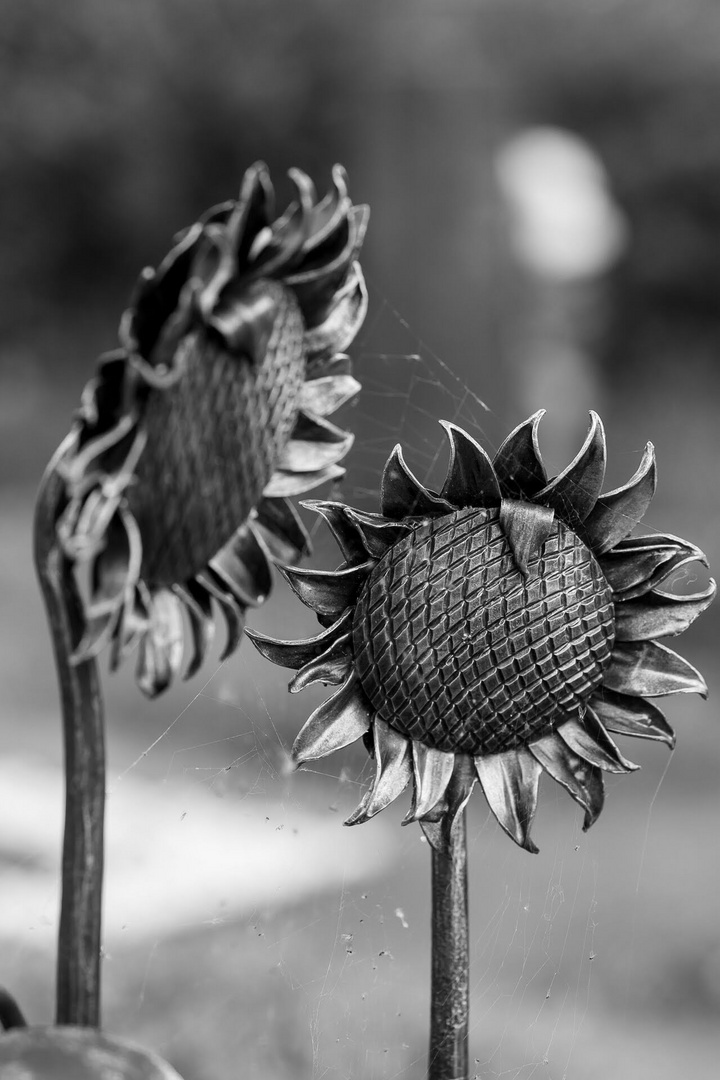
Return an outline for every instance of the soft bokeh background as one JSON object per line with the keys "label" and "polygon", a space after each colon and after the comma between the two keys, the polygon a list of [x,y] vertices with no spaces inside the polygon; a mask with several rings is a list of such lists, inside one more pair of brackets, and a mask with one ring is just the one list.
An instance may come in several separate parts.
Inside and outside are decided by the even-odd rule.
{"label": "soft bokeh background", "polygon": [[[341,497],[371,509],[382,463],[396,440],[424,479],[442,468],[440,416],[469,425],[489,449],[532,410],[548,407],[541,434],[551,470],[562,467],[582,441],[590,406],[602,412],[608,432],[611,486],[628,479],[648,438],[657,448],[661,486],[645,526],[689,537],[720,564],[718,485],[720,314],[720,11],[712,0],[523,0],[352,2],[322,0],[65,0],[3,0],[0,24],[0,500],[0,975],[36,1022],[50,1020],[60,820],[60,739],[51,655],[29,556],[32,504],[41,469],[64,433],[97,354],[114,346],[117,321],[139,268],[162,258],[173,232],[236,190],[246,165],[264,157],[286,197],[285,170],[299,164],[323,185],[335,160],[348,166],[353,198],[373,207],[363,261],[370,285],[371,311],[353,353],[365,393],[347,417],[358,434]],[[424,1076],[428,1001],[429,854],[417,828],[397,828],[405,807],[392,808],[360,830],[340,827],[370,777],[362,749],[339,754],[314,773],[288,776],[283,766],[294,733],[319,697],[287,698],[283,675],[246,649],[220,669],[216,663],[151,706],[139,697],[129,670],[106,682],[110,736],[109,854],[104,989],[106,1027],[160,1049],[188,1079],[418,1080]],[[720,741],[716,609],[683,637],[680,649],[709,678],[711,702],[672,698],[666,710],[680,737],[671,758],[661,745],[625,745],[643,772],[609,780],[607,809],[588,837],[581,833],[576,805],[546,779],[535,833],[542,851],[535,859],[513,848],[475,797],[471,810],[472,1057],[481,1078],[579,1080],[713,1076],[720,1051],[720,927],[717,914]],[[313,621],[280,590],[252,624],[267,632],[303,636]],[[330,566],[331,548],[318,533],[316,565]]]}

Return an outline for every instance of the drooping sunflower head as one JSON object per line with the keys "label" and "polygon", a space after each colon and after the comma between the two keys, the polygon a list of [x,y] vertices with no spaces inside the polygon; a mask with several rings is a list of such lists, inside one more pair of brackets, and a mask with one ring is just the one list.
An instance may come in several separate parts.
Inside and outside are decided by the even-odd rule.
{"label": "drooping sunflower head", "polygon": [[357,258],[366,228],[368,209],[351,204],[342,168],[334,168],[330,193],[319,202],[308,176],[296,169],[290,173],[297,196],[281,216],[275,217],[273,188],[264,164],[247,171],[238,200],[215,207],[182,234],[158,269],[144,271],[120,326],[120,350],[101,359],[97,375],[86,387],[76,424],[59,457],[67,498],[56,531],[67,556],[90,565],[90,594],[86,612],[88,629],[75,658],[93,657],[109,641],[113,668],[139,642],[138,683],[151,696],[165,688],[183,664],[184,613],[193,647],[185,675],[195,673],[205,655],[213,628],[211,601],[217,602],[229,627],[225,657],[239,644],[246,607],[262,602],[271,588],[269,560],[297,561],[308,549],[308,537],[288,498],[343,474],[341,462],[354,438],[326,418],[359,391],[345,353],[363,321],[368,300]]}
{"label": "drooping sunflower head", "polygon": [[329,523],[346,560],[336,572],[284,568],[291,589],[318,614],[324,631],[306,641],[280,641],[247,631],[261,653],[274,662],[297,670],[291,692],[320,681],[340,688],[311,715],[294,742],[293,758],[303,765],[363,737],[375,760],[375,780],[347,824],[364,822],[384,808],[412,782],[415,797],[405,823],[416,820],[449,829],[478,781],[498,822],[519,845],[536,852],[530,834],[542,771],[549,773],[585,808],[585,829],[597,819],[604,801],[602,771],[625,772],[637,768],[623,757],[610,732],[675,743],[673,731],[652,698],[680,692],[707,693],[700,672],[656,639],[681,633],[715,597],[715,583],[692,597],[666,591],[678,568],[705,556],[694,545],[671,535],[630,536],[651,502],[655,486],[655,457],[649,443],[636,473],[625,486],[601,495],[607,450],[601,420],[593,413],[587,440],[565,471],[548,481],[538,447],[539,412],[511,432],[493,459],[462,429],[444,422],[452,454],[441,493],[430,492],[408,469],[398,446],[389,458],[382,478],[380,514],[367,514],[338,503],[310,503]]}

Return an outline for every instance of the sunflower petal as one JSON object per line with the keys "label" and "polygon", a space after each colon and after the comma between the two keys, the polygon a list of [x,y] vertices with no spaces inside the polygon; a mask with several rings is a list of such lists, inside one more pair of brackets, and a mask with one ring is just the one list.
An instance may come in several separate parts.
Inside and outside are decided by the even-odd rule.
{"label": "sunflower petal", "polygon": [[363,276],[358,263],[354,263],[348,272],[346,280],[342,287],[335,292],[332,305],[323,321],[305,332],[305,344],[309,361],[331,356],[346,349],[354,339],[364,320],[367,312],[368,296]]}
{"label": "sunflower petal", "polygon": [[501,826],[518,845],[534,854],[539,850],[530,838],[530,831],[537,806],[539,779],[541,772],[540,763],[524,748],[506,751],[502,753],[475,757],[474,762],[478,778],[491,810]]}
{"label": "sunflower petal", "polygon": [[295,693],[314,683],[318,682],[328,685],[337,685],[345,681],[352,670],[352,648],[350,632],[337,638],[321,656],[311,660],[300,669],[289,685],[290,692]]}
{"label": "sunflower petal", "polygon": [[615,603],[615,632],[617,641],[637,641],[677,635],[685,631],[699,615],[708,607],[715,597],[717,589],[715,581],[711,578],[708,588],[702,592],[691,596],[684,596],[654,590],[639,598]]}
{"label": "sunflower petal", "polygon": [[689,663],[669,648],[655,641],[639,642],[615,642],[610,662],[604,672],[604,685],[613,690],[633,696],[652,697],[676,693],[698,693],[704,697],[708,696],[707,686],[701,674]]}
{"label": "sunflower petal", "polygon": [[496,474],[502,495],[508,498],[523,500],[531,499],[547,484],[547,477],[540,453],[537,437],[538,424],[546,410],[539,410],[511,432],[501,445],[493,461],[493,467]]}
{"label": "sunflower petal", "polygon": [[373,723],[374,752],[376,771],[374,782],[356,809],[344,823],[349,826],[364,823],[384,809],[401,794],[413,777],[412,756],[408,739],[388,726],[385,722],[376,717]]}
{"label": "sunflower petal", "polygon": [[380,515],[371,514],[346,508],[346,516],[356,527],[362,539],[364,549],[373,559],[380,559],[390,547],[406,536],[412,531],[412,527],[409,523],[387,521]]}
{"label": "sunflower petal", "polygon": [[209,566],[221,581],[243,606],[259,606],[271,591],[272,579],[268,557],[249,524],[245,523],[238,529],[230,540],[209,562]]}
{"label": "sunflower petal", "polygon": [[555,733],[528,744],[527,749],[539,762],[545,771],[567,790],[572,797],[585,809],[584,830],[588,829],[597,819],[602,809],[604,801],[604,788],[601,770],[576,754],[561,737]]}
{"label": "sunflower petal", "polygon": [[604,770],[614,772],[630,772],[640,768],[625,759],[592,710],[588,707],[582,723],[574,718],[566,721],[557,728],[557,733],[574,752],[592,765]]}
{"label": "sunflower petal", "polygon": [[591,410],[591,424],[583,446],[569,466],[533,497],[536,501],[555,510],[559,518],[572,528],[586,519],[594,507],[600,494],[605,475],[606,459],[606,443],[603,425],[598,415]]}
{"label": "sunflower petal", "polygon": [[295,740],[292,752],[293,759],[298,766],[310,761],[319,759],[361,738],[369,728],[372,711],[354,672],[336,693],[319,706],[308,719]]}
{"label": "sunflower petal", "polygon": [[600,496],[594,508],[584,522],[582,536],[595,555],[605,553],[630,534],[647,510],[654,495],[656,483],[656,467],[653,443],[648,443],[637,471],[626,485]]}
{"label": "sunflower petal", "polygon": [[312,548],[310,537],[292,502],[287,499],[262,498],[256,509],[256,516],[249,521],[251,527],[261,538],[273,559],[286,563],[295,563],[302,557],[311,554]]}
{"label": "sunflower petal", "polygon": [[529,575],[531,562],[538,559],[542,546],[553,529],[555,511],[551,508],[527,502],[503,498],[500,513],[500,524],[510,547],[517,567],[525,578]]}
{"label": "sunflower petal", "polygon": [[415,784],[415,796],[412,807],[401,824],[406,825],[419,820],[430,814],[443,797],[453,772],[455,755],[429,747],[413,740],[412,745],[413,771]]}
{"label": "sunflower petal", "polygon": [[212,615],[211,599],[208,593],[197,582],[191,581],[185,585],[177,584],[173,585],[173,590],[183,603],[188,616],[193,646],[193,654],[183,675],[184,680],[190,679],[200,668],[214,639],[215,625]]}
{"label": "sunflower petal", "polygon": [[359,393],[361,389],[361,385],[351,374],[322,376],[303,383],[298,394],[298,407],[307,414],[324,417],[335,412]]}
{"label": "sunflower petal", "polygon": [[607,730],[619,734],[664,741],[672,750],[676,741],[675,733],[658,707],[640,697],[632,697],[603,687],[590,698],[590,704]]}
{"label": "sunflower petal", "polygon": [[345,505],[338,502],[314,500],[309,500],[302,503],[305,508],[312,510],[322,516],[328,525],[346,561],[351,564],[367,561],[367,552],[357,529],[354,524],[349,518]]}
{"label": "sunflower petal", "polygon": [[430,817],[423,818],[419,823],[426,839],[437,853],[445,855],[449,854],[453,830],[469,800],[477,780],[477,775],[472,756],[458,753],[455,757],[455,764],[452,776],[442,800],[437,807],[442,809],[440,814],[433,813]]}
{"label": "sunflower petal", "polygon": [[297,670],[323,655],[336,639],[344,634],[352,623],[353,609],[349,608],[330,626],[317,636],[307,639],[291,641],[284,641],[268,637],[256,631],[246,628],[245,633],[259,652],[271,662],[284,667]]}
{"label": "sunflower petal", "polygon": [[343,220],[338,221],[333,233],[310,252],[306,243],[303,259],[296,272],[283,279],[292,288],[300,303],[306,327],[312,329],[324,323],[332,311],[348,279],[353,279],[357,269],[354,264],[363,242],[369,217],[369,206],[359,205],[350,207]]}
{"label": "sunflower petal", "polygon": [[285,444],[277,464],[278,469],[294,473],[307,473],[325,469],[335,464],[344,458],[353,444],[354,437],[352,433],[343,431],[325,420],[312,418],[300,412],[292,435]]}
{"label": "sunflower petal", "polygon": [[[282,292],[259,287],[257,283],[251,288],[245,282],[233,281],[211,302],[206,295],[202,302],[205,324],[220,335],[231,354],[244,356],[259,362],[267,350],[283,299]],[[177,332],[172,337],[177,340]]]}
{"label": "sunflower petal", "polygon": [[396,521],[409,517],[435,517],[452,513],[454,508],[448,501],[433,494],[416,479],[405,463],[400,445],[396,445],[385,465],[381,483],[381,512],[383,517]]}
{"label": "sunflower petal", "polygon": [[490,458],[478,443],[461,428],[452,423],[440,420],[450,442],[450,460],[446,478],[440,495],[457,508],[498,506],[501,496],[497,478]]}
{"label": "sunflower petal", "polygon": [[324,571],[278,566],[279,571],[302,602],[321,615],[338,616],[349,606],[353,604],[358,593],[372,568],[372,564],[366,562],[353,567],[337,571]]}
{"label": "sunflower petal", "polygon": [[337,353],[332,356],[308,360],[306,367],[306,381],[332,376],[341,376],[352,375],[352,360],[346,353]]}
{"label": "sunflower petal", "polygon": [[96,616],[86,615],[86,623],[82,638],[71,654],[70,661],[73,666],[86,662],[98,656],[110,642],[118,627],[118,623],[122,616],[123,608],[122,601],[118,601],[116,607],[110,611],[106,611]]}
{"label": "sunflower petal", "polygon": [[143,634],[147,631],[149,623],[148,611],[149,605],[142,602],[141,597],[142,589],[140,583],[136,587],[127,591],[110,643],[109,660],[109,670],[113,673],[119,669],[123,661],[134,649],[138,644]]}
{"label": "sunflower petal", "polygon": [[263,496],[267,498],[279,498],[294,497],[305,493],[326,482],[340,480],[345,474],[345,469],[337,464],[319,470],[304,473],[290,472],[279,469],[274,472],[263,492]]}
{"label": "sunflower petal", "polygon": [[622,594],[622,600],[642,595],[663,581],[676,569],[687,562],[698,561],[707,566],[706,559],[702,551],[694,545],[672,535],[650,535],[641,537],[634,537],[623,540],[599,558],[599,563],[608,582],[616,594]]}
{"label": "sunflower petal", "polygon": [[314,206],[312,212],[312,225],[310,235],[304,249],[306,254],[321,245],[335,232],[345,219],[351,206],[347,191],[347,178],[344,168],[339,165],[334,165],[332,171],[332,184],[331,188],[321,201]]}
{"label": "sunflower petal", "polygon": [[183,652],[183,624],[180,600],[169,589],[161,589],[151,595],[150,618],[149,626],[140,643],[136,673],[136,680],[140,690],[152,699],[169,686],[181,667]]}
{"label": "sunflower petal", "polygon": [[221,662],[227,659],[237,648],[242,637],[245,615],[245,608],[214,573],[213,569],[209,568],[195,575],[195,580],[218,604],[225,620],[227,632],[227,640],[220,657]]}

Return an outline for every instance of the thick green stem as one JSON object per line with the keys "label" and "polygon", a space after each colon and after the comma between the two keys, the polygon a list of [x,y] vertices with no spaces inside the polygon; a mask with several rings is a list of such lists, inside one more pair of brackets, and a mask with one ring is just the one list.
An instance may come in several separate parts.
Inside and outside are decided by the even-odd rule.
{"label": "thick green stem", "polygon": [[83,608],[70,562],[59,547],[56,536],[57,517],[64,500],[64,485],[57,469],[68,444],[63,445],[47,470],[37,499],[35,522],[35,560],[51,633],[60,688],[65,754],[65,815],[57,973],[56,1023],[99,1027],[100,1017],[100,958],[105,780],[104,712],[97,666],[92,660],[73,665],[70,658],[84,631]]}
{"label": "thick green stem", "polygon": [[466,820],[462,809],[454,825],[432,849],[432,939],[431,1026],[428,1071],[428,1080],[468,1080],[469,955]]}

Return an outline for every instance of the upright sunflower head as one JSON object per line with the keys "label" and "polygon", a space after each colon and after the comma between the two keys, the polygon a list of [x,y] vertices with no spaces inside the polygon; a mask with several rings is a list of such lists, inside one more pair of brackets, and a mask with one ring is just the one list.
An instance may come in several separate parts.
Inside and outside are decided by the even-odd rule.
{"label": "upright sunflower head", "polygon": [[340,688],[310,716],[292,747],[295,763],[306,764],[363,737],[375,760],[375,780],[347,824],[363,823],[384,808],[413,780],[414,799],[404,823],[416,820],[448,830],[479,780],[493,814],[512,839],[529,851],[538,850],[529,837],[543,769],[585,808],[585,829],[597,819],[604,801],[602,771],[627,772],[637,768],[624,758],[609,732],[660,740],[673,747],[675,734],[651,698],[679,692],[707,693],[700,672],[656,639],[681,633],[715,597],[715,582],[694,596],[679,596],[664,589],[677,568],[705,557],[694,545],[670,535],[630,536],[647,509],[655,489],[655,457],[649,443],[636,473],[625,486],[601,495],[607,450],[601,421],[594,413],[583,449],[562,473],[548,481],[536,441],[541,411],[512,431],[492,461],[474,439],[453,424],[443,423],[450,442],[450,465],[440,494],[430,491],[411,474],[396,446],[383,471],[380,514],[367,514],[338,503],[308,503],[328,521],[345,559],[334,573],[286,567],[284,574],[294,592],[316,612],[325,629],[309,641],[278,641],[247,631],[262,655],[297,672],[289,687],[294,692],[316,681]]}
{"label": "upright sunflower head", "polygon": [[75,655],[78,660],[94,656],[109,642],[113,669],[139,641],[138,683],[151,696],[163,690],[183,665],[184,611],[191,630],[192,652],[184,674],[192,675],[201,664],[213,632],[211,601],[218,603],[228,625],[227,657],[239,643],[246,609],[262,602],[271,588],[270,560],[296,561],[308,551],[308,537],[288,498],[343,474],[341,462],[354,438],[326,418],[359,390],[344,352],[363,322],[367,301],[358,256],[367,223],[367,208],[351,205],[342,168],[334,168],[330,193],[318,203],[311,180],[297,169],[290,172],[297,196],[280,217],[274,217],[274,192],[265,166],[259,163],[246,172],[238,200],[216,206],[180,236],[158,269],[144,271],[120,327],[120,350],[101,359],[96,377],[86,387],[75,425],[55,463],[65,482],[66,501],[56,527],[65,555],[90,564],[90,587],[86,610],[87,632]]}

